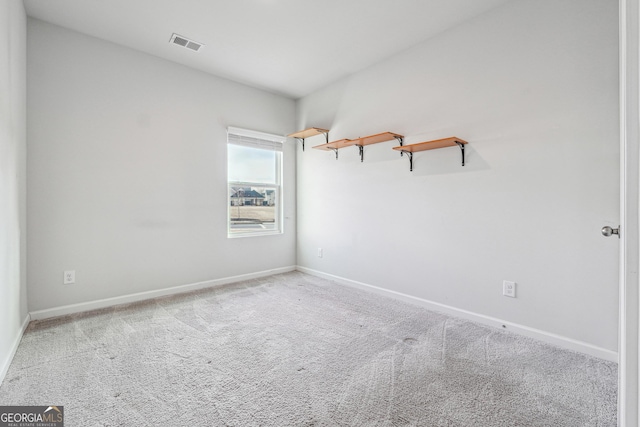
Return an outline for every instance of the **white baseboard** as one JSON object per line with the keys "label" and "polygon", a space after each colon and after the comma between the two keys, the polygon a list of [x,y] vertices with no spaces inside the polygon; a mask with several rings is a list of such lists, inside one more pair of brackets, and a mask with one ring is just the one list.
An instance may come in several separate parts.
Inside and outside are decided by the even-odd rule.
{"label": "white baseboard", "polygon": [[2,384],[14,357],[20,343],[23,335],[30,321],[30,316],[27,314],[22,324],[19,332],[16,336],[8,353],[5,359],[1,361],[0,370],[0,384]]}
{"label": "white baseboard", "polygon": [[545,342],[566,349],[579,352],[613,362],[618,362],[618,353],[587,343],[544,331],[461,309],[401,293],[326,273],[304,267],[298,265],[297,270],[301,272],[330,280],[342,284],[397,299],[424,307],[431,310],[462,318],[489,326],[513,332]]}
{"label": "white baseboard", "polygon": [[[291,266],[207,281],[110,298],[52,308],[29,313],[30,320],[39,320],[98,309],[150,299],[157,297],[177,294],[212,287],[219,286],[296,270],[342,284],[397,299],[424,307],[431,310],[462,318],[500,329],[504,329],[560,347],[614,362],[618,362],[618,353],[587,343],[552,333],[446,305],[356,281],[300,266]],[[14,344],[10,358],[3,364],[0,373],[0,379],[4,377],[29,320],[27,316],[21,333]]]}
{"label": "white baseboard", "polygon": [[109,298],[41,310],[30,312],[31,320],[38,320],[72,314],[124,304],[146,300],[158,297],[177,294],[212,287],[219,286],[272,275],[284,273],[297,270],[295,266],[289,266],[252,273],[178,286],[157,290],[149,291]]}

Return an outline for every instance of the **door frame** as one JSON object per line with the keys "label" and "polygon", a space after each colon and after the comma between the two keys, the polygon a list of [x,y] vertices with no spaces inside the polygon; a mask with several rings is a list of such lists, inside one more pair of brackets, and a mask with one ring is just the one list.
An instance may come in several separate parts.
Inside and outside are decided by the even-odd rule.
{"label": "door frame", "polygon": [[640,253],[639,249],[640,207],[640,145],[639,140],[640,118],[639,98],[640,62],[639,58],[640,40],[639,24],[640,16],[639,0],[619,0],[619,27],[620,141],[620,216],[621,229],[620,238],[619,311],[618,346],[618,427],[637,427],[639,423],[638,387],[640,382],[639,347],[640,320],[639,316],[640,298],[638,290],[638,273],[640,266]]}

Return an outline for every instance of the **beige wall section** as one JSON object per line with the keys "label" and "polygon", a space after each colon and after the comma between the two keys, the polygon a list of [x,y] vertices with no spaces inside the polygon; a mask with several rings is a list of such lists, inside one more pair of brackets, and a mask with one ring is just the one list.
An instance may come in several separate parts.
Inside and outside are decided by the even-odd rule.
{"label": "beige wall section", "polygon": [[[295,131],[295,101],[254,89],[148,55],[39,21],[28,19],[29,205],[29,309],[34,311],[177,286],[295,265],[295,143],[287,142],[284,154],[284,235],[227,239],[226,127],[233,126],[282,135]],[[64,270],[76,270],[76,285],[63,286]]]}
{"label": "beige wall section", "polygon": [[[303,267],[406,294],[590,344],[609,351],[617,352],[618,290],[618,239],[601,237],[600,230],[603,225],[618,226],[619,213],[618,38],[618,3],[605,0],[516,0],[447,31],[415,47],[297,101],[298,127],[315,126],[331,129],[330,139],[352,138],[389,131],[406,135],[408,144],[455,135],[468,141],[466,166],[461,167],[458,147],[415,153],[412,173],[407,160],[391,149],[393,141],[366,147],[362,164],[354,147],[342,149],[337,162],[331,152],[308,149],[298,153],[298,264]],[[517,281],[517,299],[502,297],[502,280]],[[318,247],[325,249],[323,258],[316,256]]]}
{"label": "beige wall section", "polygon": [[21,0],[8,0],[0,2],[0,382],[3,377],[21,336],[21,331],[27,316],[26,283],[26,14]]}

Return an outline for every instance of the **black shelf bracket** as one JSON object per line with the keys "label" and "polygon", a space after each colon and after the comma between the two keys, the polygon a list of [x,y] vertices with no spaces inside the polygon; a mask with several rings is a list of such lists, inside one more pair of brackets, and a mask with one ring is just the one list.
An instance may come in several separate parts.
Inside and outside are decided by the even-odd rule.
{"label": "black shelf bracket", "polygon": [[463,143],[456,141],[454,142],[459,146],[461,150],[462,160],[462,166],[465,166],[465,148]]}
{"label": "black shelf bracket", "polygon": [[338,149],[336,148],[329,148],[333,151],[334,151],[336,159],[337,161],[338,157]]}
{"label": "black shelf bracket", "polygon": [[[399,144],[402,148],[404,140],[403,137],[399,136],[395,136],[395,138],[399,143]],[[404,155],[405,151],[403,150],[400,151],[401,157]]]}
{"label": "black shelf bracket", "polygon": [[[303,153],[305,150],[305,138],[297,138],[295,139],[299,140],[302,144]],[[325,136],[325,140],[327,144],[329,141],[329,136],[328,132],[323,132],[321,133]]]}
{"label": "black shelf bracket", "polygon": [[410,172],[414,171],[413,170],[413,152],[409,151],[401,150],[401,154],[405,154],[406,153],[409,159],[410,167]]}
{"label": "black shelf bracket", "polygon": [[[356,144],[356,148],[357,147],[359,151],[359,155],[361,159],[361,162],[363,162],[364,154],[364,146],[362,145]],[[400,146],[403,146],[404,138],[401,136],[397,135],[393,137],[399,142]],[[405,151],[403,151],[405,150],[401,151],[401,156],[403,155]]]}

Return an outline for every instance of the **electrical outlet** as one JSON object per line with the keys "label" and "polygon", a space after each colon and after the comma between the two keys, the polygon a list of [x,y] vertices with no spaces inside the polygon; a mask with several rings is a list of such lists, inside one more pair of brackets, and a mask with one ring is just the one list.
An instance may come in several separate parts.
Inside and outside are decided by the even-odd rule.
{"label": "electrical outlet", "polygon": [[509,297],[515,298],[516,296],[516,283],[511,281],[505,281],[507,280],[503,281],[503,295]]}
{"label": "electrical outlet", "polygon": [[318,248],[317,252],[317,256],[320,258],[324,257],[323,256],[323,250],[322,248]]}
{"label": "electrical outlet", "polygon": [[75,282],[75,270],[72,270],[68,271],[64,271],[63,284],[74,284]]}

